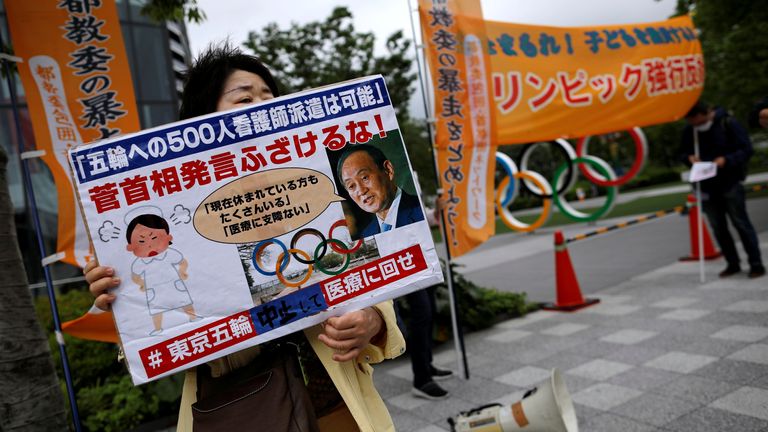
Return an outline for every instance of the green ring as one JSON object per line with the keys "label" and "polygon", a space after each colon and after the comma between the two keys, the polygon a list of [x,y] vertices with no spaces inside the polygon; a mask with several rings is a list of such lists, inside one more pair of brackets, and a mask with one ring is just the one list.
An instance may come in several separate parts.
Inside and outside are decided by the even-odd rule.
{"label": "green ring", "polygon": [[[592,214],[585,217],[574,214],[564,207],[563,202],[568,202],[557,193],[553,194],[554,201],[559,210],[568,217],[574,220],[585,222],[590,222],[595,221],[602,217],[610,210],[616,195],[616,186],[606,187],[607,191],[606,200],[602,207]],[[584,157],[577,157],[571,162],[576,163],[585,163],[591,166],[607,179],[610,179],[610,173],[602,166],[590,158]],[[564,163],[555,171],[553,184],[557,184],[560,177],[568,167],[568,163]]]}
{"label": "green ring", "polygon": [[323,242],[318,243],[313,256],[315,260],[314,266],[321,272],[327,275],[337,275],[341,273],[346,270],[350,263],[350,254],[343,254],[346,258],[344,265],[337,271],[333,271],[325,269],[320,262],[320,259],[317,258],[320,253],[321,247],[327,247],[327,243],[334,243],[338,246],[342,248],[346,248],[346,246],[341,240],[330,238]]}

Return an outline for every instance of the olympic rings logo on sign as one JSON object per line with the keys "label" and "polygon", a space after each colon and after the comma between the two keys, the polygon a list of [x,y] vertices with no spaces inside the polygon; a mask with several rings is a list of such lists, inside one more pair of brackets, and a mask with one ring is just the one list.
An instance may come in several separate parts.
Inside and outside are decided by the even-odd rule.
{"label": "olympic rings logo on sign", "polygon": [[[290,288],[300,287],[310,279],[315,269],[326,275],[337,275],[346,270],[350,263],[352,254],[359,250],[363,243],[362,239],[357,240],[354,244],[349,247],[340,240],[333,238],[333,231],[342,226],[347,226],[346,220],[340,219],[330,227],[327,237],[321,232],[314,228],[302,228],[294,234],[290,242],[290,249],[281,241],[275,238],[260,241],[255,245],[251,254],[251,261],[255,270],[265,276],[276,276],[281,283]],[[299,280],[290,280],[283,274],[292,258],[303,264],[307,265],[307,273]],[[274,271],[266,270],[261,258],[265,249],[272,244],[279,246],[281,251],[275,263]],[[333,270],[326,268],[321,261],[327,253],[329,246],[334,251],[345,256],[344,262],[340,268]],[[298,240],[307,235],[315,236],[319,241],[312,255],[297,247]]]}
{"label": "olympic rings logo on sign", "polygon": [[[542,175],[528,168],[531,161],[531,156],[541,143],[528,144],[522,151],[519,168],[509,156],[500,152],[496,153],[497,166],[501,167],[505,174],[497,188],[495,198],[498,214],[504,224],[514,231],[531,232],[546,224],[551,216],[553,202],[558,209],[569,218],[579,221],[594,221],[611,212],[618,194],[618,187],[624,185],[641,171],[647,160],[648,150],[647,140],[641,129],[636,127],[628,131],[635,145],[635,159],[626,174],[618,178],[610,165],[602,159],[587,154],[590,136],[579,139],[576,149],[566,140],[560,139],[553,141],[557,150],[565,160],[555,171],[552,183],[548,182]],[[576,167],[591,183],[607,189],[605,201],[602,206],[591,214],[584,213],[574,208],[566,201],[565,196],[575,184],[577,177]],[[517,197],[521,188],[542,199],[542,210],[538,218],[531,223],[525,223],[514,217],[509,208]]]}

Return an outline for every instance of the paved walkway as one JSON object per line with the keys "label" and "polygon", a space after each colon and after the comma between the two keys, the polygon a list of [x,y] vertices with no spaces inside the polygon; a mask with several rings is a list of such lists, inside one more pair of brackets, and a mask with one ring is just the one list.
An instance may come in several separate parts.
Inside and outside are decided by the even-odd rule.
{"label": "paved walkway", "polygon": [[[674,263],[645,273],[591,294],[602,299],[600,304],[572,313],[562,313],[541,311],[465,336],[472,379],[467,381],[456,378],[443,382],[452,394],[447,400],[432,402],[412,397],[410,363],[406,357],[387,362],[376,367],[375,384],[385,398],[399,432],[435,432],[448,430],[447,418],[467,409],[491,402],[511,403],[519,399],[525,390],[545,380],[551,368],[560,368],[574,402],[581,432],[633,432],[670,431],[681,432],[768,431],[768,276],[750,281],[744,274],[722,280],[715,274],[725,265],[722,261],[707,266],[707,283],[699,284],[698,267],[695,263]],[[436,364],[455,369],[455,355],[449,342],[436,349]],[[768,257],[768,243],[762,243],[764,257]],[[768,241],[768,232],[762,232],[761,240]]]}
{"label": "paved walkway", "polygon": [[[583,293],[590,294],[615,285],[633,277],[656,269],[690,254],[689,223],[687,216],[670,215],[630,227],[569,244],[568,248],[579,278]],[[597,221],[594,225],[574,224],[542,229],[530,234],[508,233],[495,236],[472,252],[454,261],[463,265],[459,270],[465,277],[481,286],[492,287],[502,291],[525,292],[531,301],[550,301],[554,299],[553,248],[553,231],[562,230],[567,238],[613,224],[622,219],[632,219],[634,215],[623,218]],[[768,198],[762,197],[747,200],[747,207],[753,224],[758,232],[768,231]],[[725,265],[719,262],[706,264],[719,270]]]}

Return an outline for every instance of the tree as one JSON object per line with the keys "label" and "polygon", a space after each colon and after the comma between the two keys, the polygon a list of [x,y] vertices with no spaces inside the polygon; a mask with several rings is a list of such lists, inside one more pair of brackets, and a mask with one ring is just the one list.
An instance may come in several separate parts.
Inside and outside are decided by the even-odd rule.
{"label": "tree", "polygon": [[59,431],[67,429],[66,409],[46,338],[36,318],[19,247],[17,242],[13,211],[6,176],[7,155],[0,145],[0,245],[0,299],[0,431],[43,430]]}
{"label": "tree", "polygon": [[141,13],[151,18],[156,21],[161,22],[167,20],[182,20],[186,19],[191,22],[200,23],[205,20],[205,13],[197,6],[197,0],[148,0],[142,8]]}
{"label": "tree", "polygon": [[277,79],[280,90],[284,94],[317,87],[372,74],[381,74],[385,77],[392,101],[400,120],[405,120],[408,115],[407,104],[413,92],[412,83],[416,77],[408,51],[412,42],[404,37],[401,31],[393,33],[387,40],[386,44],[388,53],[383,56],[374,56],[375,36],[371,33],[357,32],[354,27],[352,14],[346,7],[337,7],[323,22],[315,21],[304,24],[293,23],[288,29],[279,29],[276,23],[271,23],[260,31],[251,31],[243,46],[250,49],[266,63]]}
{"label": "tree", "polygon": [[678,0],[677,14],[686,13],[691,10],[696,27],[700,30],[700,37],[706,65],[706,83],[703,98],[709,102],[726,107],[742,120],[746,120],[747,113],[756,100],[767,95],[768,77],[765,73],[768,69],[768,2],[764,0],[712,0],[696,2],[692,0]]}
{"label": "tree", "polygon": [[437,187],[437,180],[435,176],[435,172],[433,156],[429,139],[426,128],[426,124],[424,120],[406,118],[399,120],[400,129],[402,134],[402,138],[405,144],[413,170],[417,173],[420,186],[424,195],[435,195]]}

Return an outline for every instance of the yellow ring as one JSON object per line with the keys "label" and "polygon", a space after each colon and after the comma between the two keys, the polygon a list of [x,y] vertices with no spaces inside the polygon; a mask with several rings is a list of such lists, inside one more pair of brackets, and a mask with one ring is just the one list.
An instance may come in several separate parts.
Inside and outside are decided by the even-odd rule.
{"label": "yellow ring", "polygon": [[[542,213],[532,224],[526,224],[514,218],[511,214],[505,207],[501,205],[502,199],[502,194],[509,185],[509,177],[505,177],[498,186],[496,193],[496,202],[497,210],[502,221],[507,227],[515,231],[524,232],[531,232],[539,228],[547,222],[551,213],[552,202],[551,198],[542,198]],[[545,190],[546,185],[527,171],[520,171],[514,174],[514,179],[526,179],[531,181],[540,190]]]}
{"label": "yellow ring", "polygon": [[[284,258],[285,252],[281,252],[281,253],[278,257],[276,264],[276,274],[279,281],[287,287],[292,288],[299,287],[308,281],[313,271],[313,265],[309,263],[306,276],[298,282],[294,282],[290,281],[284,277],[280,268],[280,264]],[[312,257],[310,257],[308,253],[300,249],[288,249],[289,259],[290,261],[290,254],[296,253],[300,255],[307,261],[311,261]]]}

